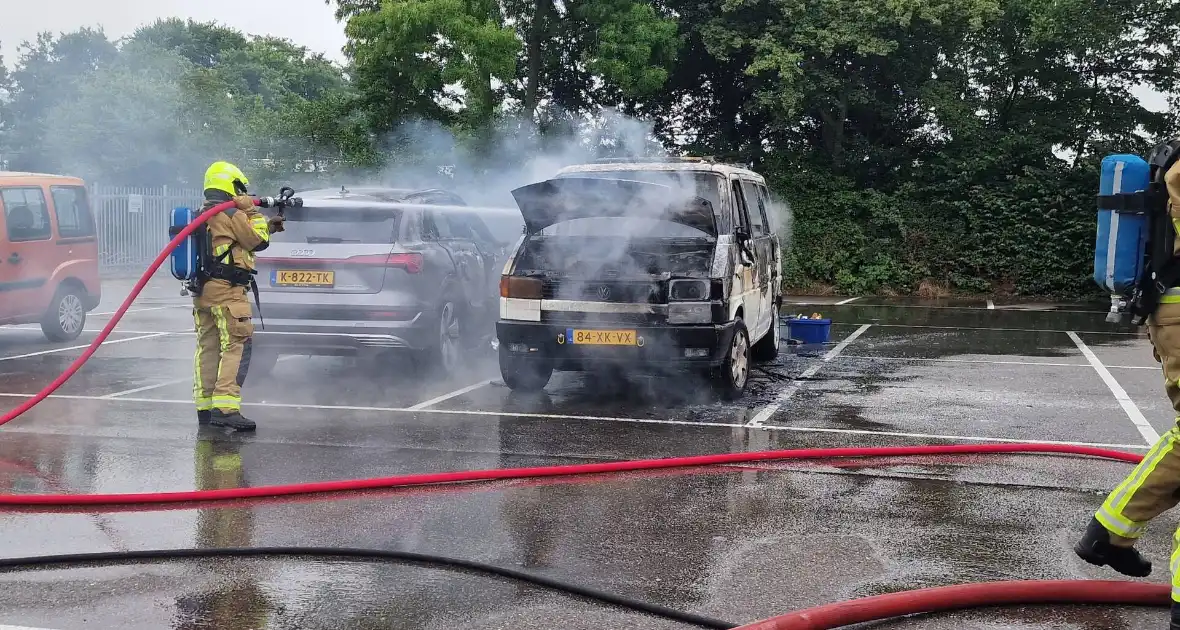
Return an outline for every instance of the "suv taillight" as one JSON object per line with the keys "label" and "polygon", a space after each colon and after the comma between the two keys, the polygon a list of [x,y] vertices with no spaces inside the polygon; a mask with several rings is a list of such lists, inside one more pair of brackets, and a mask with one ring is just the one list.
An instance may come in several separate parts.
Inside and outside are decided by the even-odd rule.
{"label": "suv taillight", "polygon": [[421,272],[424,261],[422,254],[416,253],[393,253],[385,255],[367,255],[350,257],[342,261],[346,264],[403,268],[407,273],[414,274]]}

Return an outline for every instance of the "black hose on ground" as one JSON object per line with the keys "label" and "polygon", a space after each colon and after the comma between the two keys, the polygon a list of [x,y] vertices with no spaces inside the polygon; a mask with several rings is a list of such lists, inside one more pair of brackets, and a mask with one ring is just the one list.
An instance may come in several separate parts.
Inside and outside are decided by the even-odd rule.
{"label": "black hose on ground", "polygon": [[36,570],[77,565],[123,563],[201,558],[290,557],[396,562],[416,564],[495,576],[524,583],[695,626],[719,630],[729,630],[739,626],[733,623],[681,611],[569,583],[556,579],[498,566],[472,561],[428,554],[372,549],[324,547],[254,547],[250,548],[198,548],[82,553],[0,559],[0,572]]}

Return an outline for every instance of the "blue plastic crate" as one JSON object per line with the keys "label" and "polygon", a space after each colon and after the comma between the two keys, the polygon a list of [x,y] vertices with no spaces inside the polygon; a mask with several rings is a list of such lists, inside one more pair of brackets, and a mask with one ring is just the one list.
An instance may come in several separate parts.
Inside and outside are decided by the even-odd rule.
{"label": "blue plastic crate", "polygon": [[788,337],[804,344],[819,344],[828,342],[830,334],[831,319],[812,319],[788,318]]}

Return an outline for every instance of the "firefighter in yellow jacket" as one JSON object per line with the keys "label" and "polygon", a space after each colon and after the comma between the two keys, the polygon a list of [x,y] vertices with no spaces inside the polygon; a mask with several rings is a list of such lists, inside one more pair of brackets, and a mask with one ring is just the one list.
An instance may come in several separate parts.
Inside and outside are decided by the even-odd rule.
{"label": "firefighter in yellow jacket", "polygon": [[267,218],[256,209],[252,198],[247,195],[248,180],[239,168],[221,160],[211,165],[205,173],[203,211],[226,201],[235,201],[235,207],[213,216],[207,223],[208,241],[203,245],[211,250],[211,258],[202,271],[201,288],[194,298],[194,317],[197,336],[197,346],[194,362],[194,398],[200,423],[242,431],[254,431],[256,424],[241,414],[241,392],[249,367],[253,329],[251,308],[247,293],[253,280],[255,253],[269,246],[270,235],[283,229],[282,217]]}
{"label": "firefighter in yellow jacket", "polygon": [[[1177,423],[1154,444],[1142,461],[1108,496],[1092,518],[1084,536],[1075,546],[1076,554],[1091,564],[1106,565],[1125,575],[1143,577],[1151,574],[1152,564],[1133,547],[1150,520],[1180,503],[1180,376],[1180,287],[1165,290],[1158,306],[1147,322],[1154,357],[1162,366],[1165,391],[1177,413]],[[1172,630],[1180,630],[1180,529],[1176,529],[1169,568],[1172,575]],[[1168,196],[1168,212],[1180,235],[1180,160],[1165,171],[1164,180]],[[1173,254],[1180,257],[1180,236],[1173,245]]]}

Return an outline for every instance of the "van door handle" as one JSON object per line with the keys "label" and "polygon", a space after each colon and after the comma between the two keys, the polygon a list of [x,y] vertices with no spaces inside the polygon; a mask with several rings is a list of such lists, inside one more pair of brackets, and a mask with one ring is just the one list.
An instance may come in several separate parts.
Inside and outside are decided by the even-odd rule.
{"label": "van door handle", "polygon": [[8,257],[8,262],[12,264],[19,264],[21,260],[19,253],[13,253]]}

